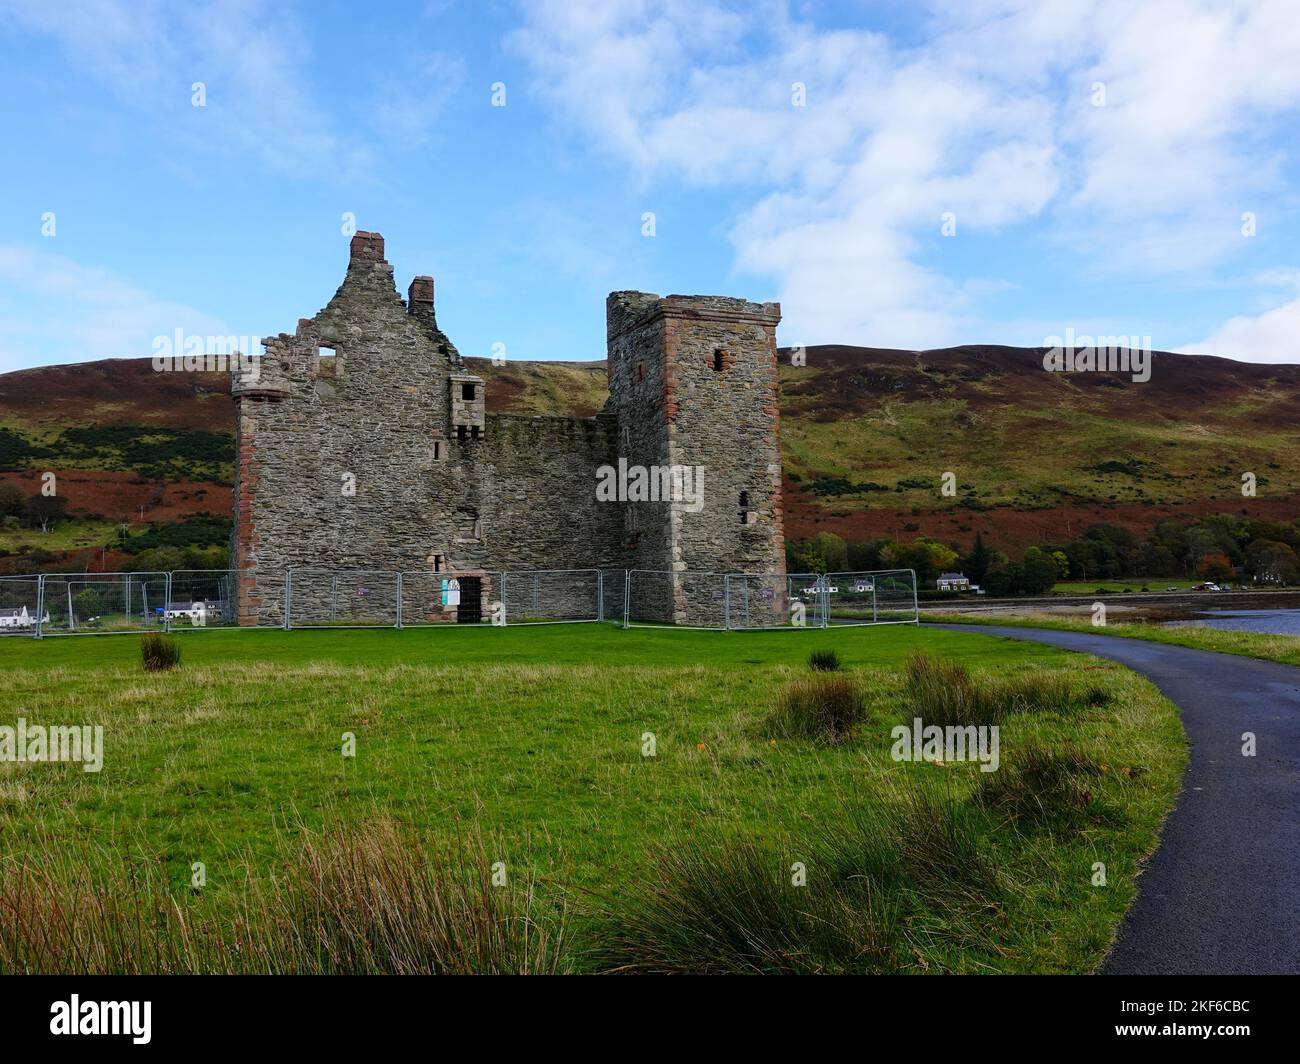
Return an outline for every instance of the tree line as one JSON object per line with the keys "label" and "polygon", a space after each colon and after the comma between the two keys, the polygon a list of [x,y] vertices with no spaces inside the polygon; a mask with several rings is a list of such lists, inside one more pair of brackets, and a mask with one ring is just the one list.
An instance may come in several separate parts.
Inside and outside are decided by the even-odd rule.
{"label": "tree line", "polygon": [[1160,521],[1145,537],[1110,523],[1095,523],[1070,540],[1027,547],[1017,559],[987,546],[978,532],[969,548],[923,536],[907,541],[891,539],[848,541],[832,532],[821,532],[808,539],[786,541],[787,569],[791,572],[852,572],[898,568],[915,570],[919,587],[933,587],[941,572],[958,571],[991,594],[1043,594],[1061,580],[1093,581],[1121,579],[1191,578],[1219,582],[1243,579],[1270,586],[1290,586],[1300,581],[1300,522],[1250,519],[1239,515],[1223,514],[1194,519]]}

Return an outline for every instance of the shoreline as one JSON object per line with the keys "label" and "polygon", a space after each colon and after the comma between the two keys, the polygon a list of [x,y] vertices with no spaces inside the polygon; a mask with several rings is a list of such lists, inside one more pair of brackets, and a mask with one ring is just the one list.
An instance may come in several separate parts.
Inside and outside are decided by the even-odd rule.
{"label": "shoreline", "polygon": [[1279,610],[1300,609],[1300,590],[1271,591],[1162,593],[1114,593],[1091,596],[1058,596],[1029,598],[975,599],[923,602],[919,604],[921,617],[943,615],[985,620],[1041,617],[1048,619],[1090,619],[1095,603],[1104,603],[1108,617],[1130,623],[1156,624],[1204,619],[1222,610],[1265,612]]}

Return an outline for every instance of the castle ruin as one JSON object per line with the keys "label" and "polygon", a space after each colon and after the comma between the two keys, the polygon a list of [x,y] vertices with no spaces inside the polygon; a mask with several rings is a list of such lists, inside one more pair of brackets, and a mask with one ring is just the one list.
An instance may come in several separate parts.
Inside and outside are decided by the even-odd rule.
{"label": "castle ruin", "polygon": [[[236,571],[235,607],[241,625],[280,623],[288,570],[455,574],[467,592],[462,602],[487,604],[492,598],[491,574],[524,570],[625,569],[672,573],[783,573],[784,561],[776,342],[780,305],[713,296],[661,296],[615,291],[606,299],[609,400],[594,418],[486,414],[485,381],[470,371],[436,322],[433,278],[415,277],[402,301],[379,233],[358,232],[352,239],[347,275],[323,311],[266,342],[250,373],[235,372],[231,390],[237,407],[237,461],[231,568]],[[636,469],[699,472],[698,498],[601,496],[601,482]],[[691,623],[690,610],[711,608],[673,595],[667,578],[660,600],[648,606],[662,622]],[[479,620],[477,608],[460,611],[459,619]]]}

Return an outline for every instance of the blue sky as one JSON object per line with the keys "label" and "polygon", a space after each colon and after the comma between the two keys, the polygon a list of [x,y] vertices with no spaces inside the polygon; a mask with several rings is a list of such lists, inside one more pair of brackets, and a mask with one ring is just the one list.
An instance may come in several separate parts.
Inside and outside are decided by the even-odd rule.
{"label": "blue sky", "polygon": [[[155,337],[175,334],[259,336],[289,330],[328,301],[346,266],[345,212],[384,236],[401,292],[417,272],[436,276],[438,321],[464,354],[485,355],[500,341],[511,359],[586,359],[604,357],[603,297],[611,288],[718,293],[783,302],[782,344],[841,342],[917,349],[959,343],[1038,344],[1063,332],[1150,335],[1153,346],[1261,361],[1300,362],[1300,27],[1292,2],[1078,0],[823,4],[604,1],[597,3],[311,3],[0,0],[0,114],[8,145],[0,186],[0,369],[151,354]],[[204,83],[206,106],[192,106],[193,83]],[[493,107],[493,84],[504,83],[506,106]],[[643,235],[644,213],[654,212],[654,236]]]}

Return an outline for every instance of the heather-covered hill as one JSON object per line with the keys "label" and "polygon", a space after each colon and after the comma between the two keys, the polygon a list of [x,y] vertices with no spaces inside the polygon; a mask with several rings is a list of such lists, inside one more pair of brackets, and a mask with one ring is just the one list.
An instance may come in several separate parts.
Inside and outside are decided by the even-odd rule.
{"label": "heather-covered hill", "polygon": [[[973,345],[925,352],[838,346],[809,347],[801,367],[782,354],[782,424],[788,534],[800,538],[827,529],[850,539],[907,538],[925,534],[967,547],[976,530],[1008,554],[1040,542],[1065,540],[1097,520],[1144,532],[1165,517],[1241,511],[1267,520],[1300,514],[1300,365],[1257,365],[1209,357],[1157,353],[1147,382],[1116,373],[1069,374],[1045,373],[1038,350]],[[147,358],[42,368],[0,375],[0,480],[36,491],[42,471],[53,470],[83,528],[55,539],[32,528],[0,530],[0,549],[42,548],[83,553],[148,524],[229,512],[233,455],[233,409],[225,374],[156,372]],[[604,362],[511,362],[504,366],[467,359],[487,380],[490,411],[590,416],[606,399]],[[1247,471],[1257,476],[1257,497],[1242,498],[1240,476]],[[956,495],[941,494],[943,473],[955,474]]]}

